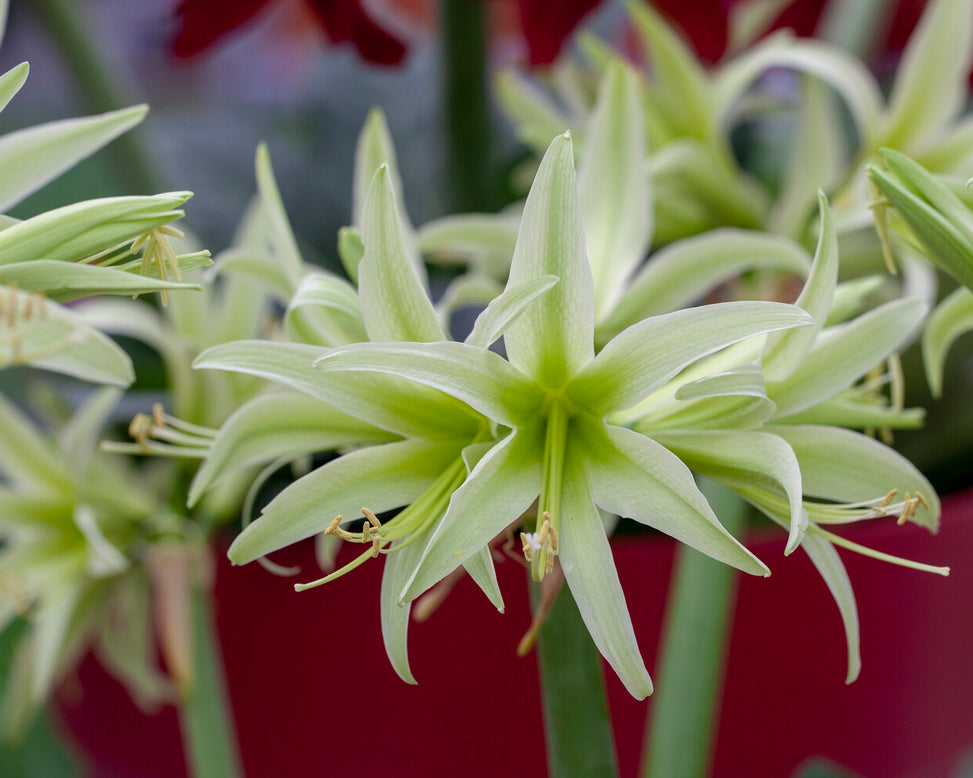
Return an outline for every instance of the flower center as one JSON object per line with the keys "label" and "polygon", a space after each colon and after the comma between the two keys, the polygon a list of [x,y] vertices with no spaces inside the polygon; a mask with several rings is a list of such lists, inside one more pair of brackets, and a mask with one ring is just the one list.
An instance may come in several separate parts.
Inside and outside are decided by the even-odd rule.
{"label": "flower center", "polygon": [[552,396],[549,401],[543,460],[542,483],[538,506],[539,523],[536,532],[522,534],[525,557],[531,566],[532,579],[539,582],[551,571],[558,550],[558,537],[561,515],[561,501],[564,472],[564,463],[570,412],[566,399],[561,396]]}

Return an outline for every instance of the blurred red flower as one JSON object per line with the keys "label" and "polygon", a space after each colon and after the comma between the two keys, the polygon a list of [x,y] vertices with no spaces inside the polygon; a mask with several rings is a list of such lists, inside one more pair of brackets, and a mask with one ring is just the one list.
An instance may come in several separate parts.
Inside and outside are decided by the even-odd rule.
{"label": "blurred red flower", "polygon": [[[350,42],[364,60],[381,65],[397,65],[403,60],[406,50],[403,42],[376,22],[363,6],[362,0],[301,0],[301,4],[316,23],[322,28],[329,40],[335,43]],[[190,58],[208,49],[218,40],[248,22],[277,0],[182,0],[176,11],[179,25],[172,43],[172,50],[177,57]]]}

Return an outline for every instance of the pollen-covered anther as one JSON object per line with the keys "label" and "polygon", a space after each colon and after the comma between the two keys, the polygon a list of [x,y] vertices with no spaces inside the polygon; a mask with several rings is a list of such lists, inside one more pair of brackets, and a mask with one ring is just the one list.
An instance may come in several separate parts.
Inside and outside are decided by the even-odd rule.
{"label": "pollen-covered anther", "polygon": [[329,525],[324,534],[335,536],[346,541],[366,543],[370,541],[366,534],[349,532],[339,527],[342,520],[342,515],[337,515]]}
{"label": "pollen-covered anther", "polygon": [[917,492],[915,496],[912,496],[906,491],[902,510],[897,521],[897,525],[903,525],[914,516],[919,505],[921,504],[928,507],[926,500]]}
{"label": "pollen-covered anther", "polygon": [[148,440],[151,435],[153,427],[153,418],[143,413],[137,413],[133,418],[128,428],[128,433],[131,438],[136,441],[143,453],[149,453]]}
{"label": "pollen-covered anther", "polygon": [[164,407],[162,403],[153,403],[152,412],[152,419],[155,426],[161,428],[166,428],[166,423]]}

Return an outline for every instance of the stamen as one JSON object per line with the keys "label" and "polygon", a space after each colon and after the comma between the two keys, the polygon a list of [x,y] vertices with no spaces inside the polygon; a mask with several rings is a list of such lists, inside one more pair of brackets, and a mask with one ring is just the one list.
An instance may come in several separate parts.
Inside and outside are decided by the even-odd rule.
{"label": "stamen", "polygon": [[898,271],[890,246],[887,215],[886,211],[891,205],[890,201],[884,196],[872,178],[868,176],[867,181],[871,200],[868,207],[873,212],[876,232],[879,238],[884,261],[890,274],[897,275]]}

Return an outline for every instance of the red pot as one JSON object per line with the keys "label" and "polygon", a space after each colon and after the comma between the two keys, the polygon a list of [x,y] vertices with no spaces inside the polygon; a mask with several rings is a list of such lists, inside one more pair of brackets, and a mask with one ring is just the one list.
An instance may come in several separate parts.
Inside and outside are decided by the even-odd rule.
{"label": "red pot", "polygon": [[[534,656],[518,660],[513,650],[529,623],[525,571],[511,560],[497,566],[508,613],[498,614],[469,580],[461,582],[429,622],[413,625],[410,646],[417,688],[397,679],[384,656],[378,616],[379,561],[324,587],[295,595],[291,579],[276,578],[256,566],[234,568],[222,561],[216,579],[217,617],[247,776],[420,776],[424,778],[546,774],[542,718]],[[715,760],[714,775],[780,778],[811,756],[822,755],[868,776],[946,776],[973,744],[973,627],[968,600],[973,584],[973,491],[946,501],[941,535],[883,520],[854,528],[846,535],[880,550],[953,567],[949,578],[920,573],[842,552],[857,595],[861,621],[863,669],[858,682],[846,687],[844,642],[839,616],[824,583],[803,555],[783,556],[784,535],[755,537],[749,547],[774,570],[771,579],[743,577],[739,590]],[[174,710],[145,717],[132,706],[122,689],[88,657],[78,671],[71,702],[63,693],[59,705],[65,727],[87,752],[91,776],[170,778],[186,774]],[[615,558],[647,665],[653,667],[674,549],[669,542],[619,539],[614,545]],[[649,704],[631,699],[608,669],[608,687],[622,776],[635,776]],[[312,551],[305,545],[290,553],[313,576]]]}

